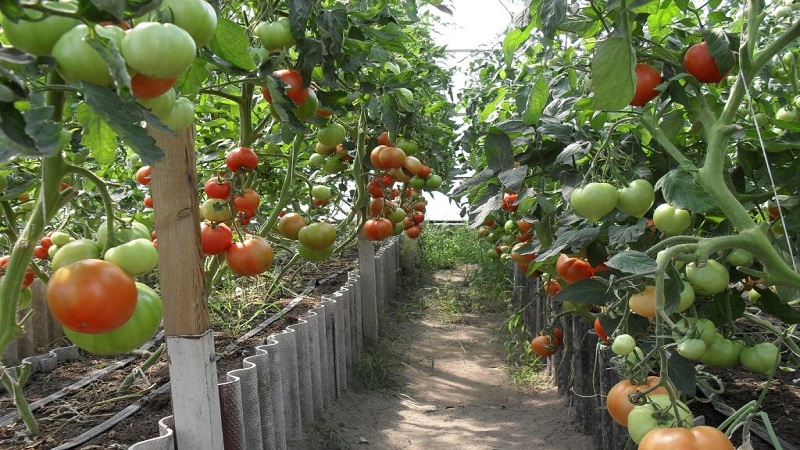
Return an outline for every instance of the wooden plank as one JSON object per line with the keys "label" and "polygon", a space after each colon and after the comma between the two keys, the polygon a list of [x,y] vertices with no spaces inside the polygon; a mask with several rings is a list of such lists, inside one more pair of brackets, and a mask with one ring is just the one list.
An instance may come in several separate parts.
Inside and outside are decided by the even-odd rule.
{"label": "wooden plank", "polygon": [[374,342],[378,340],[378,311],[376,285],[376,279],[375,256],[374,243],[364,237],[362,232],[359,237],[358,242],[358,265],[360,273],[360,278],[362,317],[362,331],[365,338]]}
{"label": "wooden plank", "polygon": [[164,302],[164,327],[170,364],[171,392],[177,449],[214,450],[224,448],[214,342],[209,326],[203,266],[204,261],[199,234],[199,203],[193,131],[191,127],[175,136],[154,130],[149,131],[161,149],[165,149],[166,157],[152,166],[151,194],[154,200],[155,228],[158,240],[161,296]]}

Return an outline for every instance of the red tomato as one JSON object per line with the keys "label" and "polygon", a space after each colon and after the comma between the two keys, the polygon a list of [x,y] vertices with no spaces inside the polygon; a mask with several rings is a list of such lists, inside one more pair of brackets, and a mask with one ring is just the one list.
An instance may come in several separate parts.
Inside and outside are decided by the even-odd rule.
{"label": "red tomato", "polygon": [[638,63],[635,67],[635,72],[636,84],[634,96],[630,103],[633,106],[642,106],[654,98],[658,96],[659,92],[655,89],[662,81],[660,74],[652,67],[643,63]]}
{"label": "red tomato", "polygon": [[556,263],[556,270],[559,276],[566,282],[571,284],[583,279],[590,278],[594,275],[591,265],[587,262],[577,258],[569,257],[565,254],[561,254]]}
{"label": "red tomato", "polygon": [[131,79],[131,86],[133,95],[138,98],[148,99],[157,97],[167,92],[174,85],[178,78],[156,78],[148,77],[140,73],[136,73]]}
{"label": "red tomato", "polygon": [[369,239],[375,241],[381,241],[391,236],[394,230],[394,224],[389,219],[383,218],[379,218],[377,219],[370,219],[365,222],[363,228],[365,236]]}
{"label": "red tomato", "polygon": [[602,325],[599,317],[597,317],[594,322],[594,328],[599,338],[607,344],[610,344],[607,334],[604,329]]}
{"label": "red tomato", "polygon": [[422,229],[419,225],[413,225],[405,229],[406,236],[409,238],[414,239],[418,238],[421,235]]}
{"label": "red tomato", "polygon": [[40,245],[46,249],[46,250],[50,250],[49,249],[53,244],[51,236],[47,235],[49,236],[45,236],[40,239]]}
{"label": "red tomato", "polygon": [[[273,76],[281,80],[285,86],[285,92],[295,104],[299,106],[305,101],[309,94],[308,88],[304,88],[302,75],[297,71],[289,69],[282,69],[272,73]],[[268,88],[264,87],[262,91],[266,101],[270,104],[272,103],[272,98]]]}
{"label": "red tomato", "polygon": [[48,307],[55,318],[65,327],[81,333],[103,333],[117,328],[125,323],[133,314],[136,307],[138,294],[134,279],[115,264],[100,259],[85,259],[70,264],[55,271],[48,282],[45,294]]}
{"label": "red tomato", "polygon": [[557,280],[550,280],[546,283],[547,295],[552,297],[556,295],[562,290],[562,286],[560,284]]}
{"label": "red tomato", "polygon": [[700,450],[710,449],[719,450],[734,450],[734,446],[725,434],[715,428],[708,426],[696,426],[688,429],[679,427],[675,428],[656,428],[648,432],[641,441],[638,448],[640,450],[681,450],[685,449]]}
{"label": "red tomato", "polygon": [[227,199],[230,197],[231,187],[231,182],[220,177],[212,177],[205,182],[204,187],[204,192],[208,198]]}
{"label": "red tomato", "polygon": [[690,47],[686,52],[684,56],[684,67],[687,73],[691,74],[699,81],[703,83],[716,83],[725,78],[727,74],[720,73],[716,63],[708,48],[707,43],[704,41]]}
{"label": "red tomato", "polygon": [[216,255],[224,252],[232,245],[233,234],[231,229],[225,223],[213,224],[207,221],[203,221],[200,226],[200,233],[202,249],[203,253],[207,255]]}
{"label": "red tomato", "polygon": [[48,258],[48,252],[46,248],[40,245],[36,245],[38,246],[35,246],[33,252],[33,256],[38,259],[42,259],[43,260]]}
{"label": "red tomato", "polygon": [[153,208],[154,206],[153,199],[151,195],[145,195],[143,202],[144,206],[149,208]]}
{"label": "red tomato", "polygon": [[226,165],[231,172],[237,172],[241,170],[246,171],[255,169],[259,161],[258,155],[251,149],[247,147],[240,147],[226,153]]}
{"label": "red tomato", "polygon": [[[630,400],[630,394],[645,391],[659,384],[661,380],[656,376],[649,376],[646,381],[641,384],[635,384],[630,380],[625,379],[620,381],[610,389],[607,396],[606,405],[608,411],[614,421],[623,426],[627,426],[628,422],[628,413],[633,409],[634,405]],[[664,386],[660,386],[649,393],[648,395],[663,394],[669,394]]]}
{"label": "red tomato", "polygon": [[246,188],[242,195],[234,197],[233,203],[234,207],[237,212],[252,213],[258,208],[260,201],[260,197],[252,188]]}
{"label": "red tomato", "polygon": [[148,185],[151,181],[151,168],[148,164],[139,168],[136,173],[136,178],[137,182],[143,185]]}
{"label": "red tomato", "polygon": [[378,136],[377,140],[379,145],[383,145],[389,147],[394,147],[395,144],[391,141],[388,131],[384,131]]}
{"label": "red tomato", "polygon": [[[21,290],[29,287],[34,281],[35,275],[33,268],[29,266],[26,270],[21,285]],[[10,255],[4,255],[0,260],[0,277],[4,276],[6,272],[5,266],[6,267],[10,259]]]}
{"label": "red tomato", "polygon": [[238,242],[231,244],[226,251],[226,260],[232,272],[239,275],[246,276],[254,276],[265,272],[271,267],[273,260],[273,252],[271,246],[267,240],[259,236],[252,236],[242,242]]}
{"label": "red tomato", "polygon": [[517,199],[517,194],[511,193],[507,193],[503,195],[502,204],[502,208],[506,210],[511,212],[516,211],[518,207],[515,203]]}
{"label": "red tomato", "polygon": [[553,337],[546,335],[541,335],[534,338],[530,343],[530,347],[534,353],[540,356],[547,357],[553,355],[557,350],[560,345],[556,340],[554,335]]}

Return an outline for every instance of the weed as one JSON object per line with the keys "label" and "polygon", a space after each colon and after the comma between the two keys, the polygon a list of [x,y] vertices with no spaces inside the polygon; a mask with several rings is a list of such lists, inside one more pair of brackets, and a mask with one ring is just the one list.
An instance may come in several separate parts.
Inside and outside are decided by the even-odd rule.
{"label": "weed", "polygon": [[402,366],[401,361],[393,347],[388,339],[380,339],[377,341],[365,343],[364,350],[354,368],[354,375],[359,387],[369,390],[398,389],[401,385],[401,379],[400,370]]}
{"label": "weed", "polygon": [[352,450],[352,445],[345,440],[341,435],[339,429],[326,427],[327,428],[317,427],[315,430],[320,439],[317,442],[318,448],[322,450]]}
{"label": "weed", "polygon": [[503,328],[504,334],[503,346],[507,356],[507,361],[511,370],[511,375],[517,385],[531,385],[541,382],[540,371],[543,360],[530,349],[530,338],[523,322],[521,313],[518,312],[507,319]]}

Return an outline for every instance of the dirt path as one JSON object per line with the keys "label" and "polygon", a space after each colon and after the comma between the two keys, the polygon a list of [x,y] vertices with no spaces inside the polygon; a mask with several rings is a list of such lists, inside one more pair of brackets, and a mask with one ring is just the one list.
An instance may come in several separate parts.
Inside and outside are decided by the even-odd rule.
{"label": "dirt path", "polygon": [[404,384],[400,390],[393,392],[351,390],[325,412],[315,431],[307,435],[303,442],[291,443],[289,448],[296,450],[328,449],[431,450],[496,450],[519,449],[554,450],[589,450],[593,448],[591,438],[580,434],[572,423],[569,409],[552,387],[522,388],[516,387],[507,370],[499,329],[504,318],[501,314],[461,315],[457,321],[444,321],[428,316],[391,325],[397,348],[405,355],[402,373]]}

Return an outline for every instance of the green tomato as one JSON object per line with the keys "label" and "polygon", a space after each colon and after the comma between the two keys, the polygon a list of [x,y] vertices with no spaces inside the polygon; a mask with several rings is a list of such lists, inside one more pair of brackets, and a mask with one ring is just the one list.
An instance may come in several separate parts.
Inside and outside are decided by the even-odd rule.
{"label": "green tomato", "polygon": [[739,355],[740,361],[744,367],[753,372],[769,375],[780,361],[780,353],[778,348],[775,344],[768,342],[763,342],[747,348],[742,349]]}
{"label": "green tomato", "polygon": [[166,93],[156,97],[147,99],[139,98],[135,99],[138,103],[150,111],[163,122],[163,118],[168,116],[175,105],[177,95],[174,89],[170,88]]}
{"label": "green tomato", "polygon": [[426,180],[416,175],[409,180],[409,187],[410,187],[417,190],[424,189],[426,185]]}
{"label": "green tomato", "polygon": [[333,249],[332,245],[322,250],[318,250],[312,249],[300,243],[298,246],[298,253],[305,259],[311,261],[322,261],[327,259],[332,253]]}
{"label": "green tomato", "polygon": [[653,213],[653,221],[657,229],[666,234],[674,234],[679,233],[685,230],[689,227],[691,220],[690,213],[686,210],[674,207],[665,203],[658,206]]}
{"label": "green tomato", "polygon": [[345,165],[340,158],[334,157],[326,157],[324,163],[323,161],[322,169],[325,173],[330,174],[335,174],[340,172],[345,169]]}
{"label": "green tomato", "polygon": [[504,227],[505,231],[509,233],[515,232],[516,228],[516,223],[512,220],[510,219],[505,222]]}
{"label": "green tomato", "polygon": [[396,224],[401,223],[407,216],[406,211],[401,208],[394,208],[386,217],[392,222]]}
{"label": "green tomato", "polygon": [[738,248],[734,249],[728,254],[727,259],[728,263],[734,266],[750,266],[753,262],[755,257],[754,254],[744,249]]}
{"label": "green tomato", "polygon": [[730,340],[716,332],[713,342],[707,346],[707,350],[699,358],[700,362],[710,367],[719,368],[728,368],[733,366],[739,362],[739,357],[743,344],[739,341]]}
{"label": "green tomato", "polygon": [[299,120],[304,123],[309,121],[315,116],[318,109],[319,105],[318,99],[313,89],[308,89],[308,95],[304,101],[300,105],[296,107],[295,112]]}
{"label": "green tomato", "polygon": [[[688,406],[679,400],[675,401],[674,407],[671,402],[668,394],[658,394],[647,397],[647,403],[642,405],[637,405],[628,413],[628,431],[632,440],[638,444],[648,432],[656,428],[685,427],[691,427],[693,420],[693,416]],[[677,409],[677,418],[675,414]]]}
{"label": "green tomato", "polygon": [[191,35],[180,27],[173,24],[163,24],[155,22],[142,22],[126,32],[121,44],[121,53],[128,66],[135,71],[149,77],[163,79],[179,77],[193,63],[196,52],[196,45]]}
{"label": "green tomato", "polygon": [[696,293],[701,295],[710,296],[725,291],[730,283],[730,276],[727,268],[715,260],[708,260],[704,266],[700,268],[694,261],[686,265],[686,275],[687,279],[692,285]]}
{"label": "green tomato", "polygon": [[164,0],[158,10],[170,12],[170,22],[185,30],[193,39],[197,48],[203,47],[209,43],[213,37],[217,24],[217,14],[213,7],[207,2],[203,0]]}
{"label": "green tomato", "polygon": [[200,211],[203,218],[208,221],[218,223],[227,221],[232,219],[233,215],[228,200],[211,198],[204,201],[200,206]]}
{"label": "green tomato", "polygon": [[677,350],[678,354],[689,360],[697,360],[707,351],[707,344],[701,339],[694,339],[691,338],[682,340],[678,345]]}
{"label": "green tomato", "polygon": [[779,120],[785,121],[794,122],[800,121],[800,109],[796,108],[786,107],[781,107],[776,113],[775,118]]}
{"label": "green tomato", "polygon": [[304,246],[312,250],[320,252],[327,249],[332,246],[335,241],[336,233],[336,229],[332,224],[325,222],[316,222],[301,228],[298,234],[298,241]]}
{"label": "green tomato", "polygon": [[51,233],[50,237],[53,244],[59,246],[63,246],[74,240],[69,234],[61,231],[56,231]]}
{"label": "green tomato", "polygon": [[627,355],[633,352],[636,347],[636,341],[631,335],[627,334],[622,334],[615,337],[612,343],[611,348],[616,355],[623,356]]}
{"label": "green tomato", "polygon": [[[82,22],[78,20],[62,16],[53,15],[38,21],[29,21],[21,20],[15,23],[4,16],[0,21],[0,25],[8,42],[14,47],[37,56],[44,56],[51,55],[53,47],[62,35]],[[31,10],[24,10],[30,17],[42,17],[43,13]]]}
{"label": "green tomato", "polygon": [[417,143],[411,140],[403,138],[398,138],[395,143],[396,147],[400,148],[404,151],[406,155],[413,155],[419,151],[419,147]]}
{"label": "green tomato", "polygon": [[313,167],[319,168],[323,167],[324,164],[327,159],[326,156],[318,153],[313,153],[309,158],[309,164]]}
{"label": "green tomato", "polygon": [[195,114],[194,103],[186,97],[180,97],[175,102],[173,106],[168,113],[164,117],[160,117],[160,120],[171,129],[175,131],[182,131],[192,125],[195,119]]}
{"label": "green tomato", "polygon": [[296,44],[296,41],[291,32],[289,18],[283,17],[273,22],[262,22],[257,25],[253,31],[255,35],[261,42],[264,47],[271,52],[279,52]]}
{"label": "green tomato", "polygon": [[686,281],[682,281],[683,285],[683,288],[680,294],[679,300],[679,304],[675,312],[682,312],[688,309],[694,302],[696,296],[694,289],[690,283]]}
{"label": "green tomato", "polygon": [[321,128],[317,134],[318,142],[324,146],[329,147],[334,147],[343,142],[346,136],[346,132],[343,126],[338,123],[331,123],[325,127]]}
{"label": "green tomato", "polygon": [[150,239],[138,238],[107,250],[103,257],[103,259],[116,265],[133,277],[137,277],[149,273],[157,267],[158,263],[158,253],[156,248]]}
{"label": "green tomato", "polygon": [[[405,231],[405,226],[401,221],[395,223],[394,228],[392,234],[392,236],[397,236],[401,234]],[[493,257],[499,257],[499,256],[495,250],[489,250],[494,254]]]}
{"label": "green tomato", "polygon": [[136,282],[137,302],[136,307],[130,319],[117,329],[103,333],[92,334],[76,332],[63,326],[64,333],[75,345],[84,350],[92,353],[104,355],[114,355],[128,352],[137,348],[152,338],[157,331],[161,323],[163,312],[163,305],[159,296],[153,289],[142,283]]}
{"label": "green tomato", "polygon": [[[107,63],[102,57],[85,39],[89,33],[88,26],[81,24],[64,33],[54,46],[52,50],[52,54],[57,63],[58,71],[67,82],[81,81],[88,82],[104,86],[111,86],[114,81]],[[117,27],[110,26],[103,29],[105,36],[115,41],[119,47],[124,31]]]}
{"label": "green tomato", "polygon": [[[119,221],[115,221],[115,232],[116,244],[128,242],[134,239],[141,238],[150,239],[151,235],[150,229],[144,224],[135,220],[129,222],[124,224]],[[97,229],[96,236],[97,241],[102,250],[108,248],[107,222],[104,220]]]}
{"label": "green tomato", "polygon": [[694,338],[703,340],[706,346],[710,346],[716,337],[716,325],[710,320],[705,318],[689,317],[685,317],[677,321],[673,330],[673,337],[679,341],[685,338]]}
{"label": "green tomato", "polygon": [[618,194],[617,189],[612,185],[608,183],[603,183],[593,182],[581,187],[574,189],[570,198],[571,205],[576,214],[585,218],[594,223],[598,222],[601,218],[612,211],[617,206]]}
{"label": "green tomato", "polygon": [[655,198],[654,189],[652,185],[649,181],[642,179],[633,180],[627,187],[619,188],[616,208],[625,213],[634,217],[639,218],[643,217],[649,210],[653,204]]}
{"label": "green tomato", "polygon": [[57,250],[51,261],[53,272],[61,268],[80,260],[91,259],[99,259],[100,255],[100,248],[97,242],[89,239],[76,239],[62,246],[58,246]]}
{"label": "green tomato", "polygon": [[440,176],[435,174],[431,174],[426,180],[425,189],[429,191],[435,191],[439,189],[443,182],[443,178]]}
{"label": "green tomato", "polygon": [[330,187],[323,185],[314,185],[311,189],[311,194],[313,198],[321,200],[326,200],[330,199],[332,195],[332,191]]}

